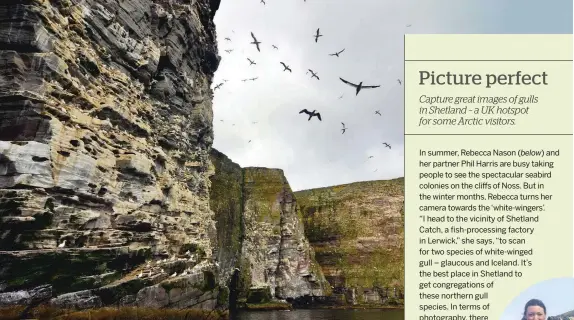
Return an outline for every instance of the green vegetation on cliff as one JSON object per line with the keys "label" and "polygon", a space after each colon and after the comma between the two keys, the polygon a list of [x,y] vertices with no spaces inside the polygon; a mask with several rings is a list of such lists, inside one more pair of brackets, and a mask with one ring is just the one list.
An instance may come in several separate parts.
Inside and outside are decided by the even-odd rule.
{"label": "green vegetation on cliff", "polygon": [[[211,178],[210,201],[210,207],[215,213],[217,233],[217,239],[218,257],[220,261],[227,261],[231,262],[238,257],[241,250],[241,242],[243,231],[243,222],[242,218],[243,208],[243,175],[242,168],[217,150],[212,149],[211,156],[211,160],[216,172]],[[234,267],[239,265],[231,263]]]}
{"label": "green vegetation on cliff", "polygon": [[[275,303],[275,299],[295,298],[308,295],[324,296],[330,286],[326,282],[321,270],[314,258],[314,254],[304,234],[302,217],[295,202],[292,190],[282,170],[256,167],[242,168],[216,150],[212,150],[211,157],[215,172],[211,179],[210,205],[215,214],[217,226],[217,241],[218,255],[225,284],[229,286],[229,303],[236,301],[244,301],[250,304]],[[269,292],[269,297],[265,299],[257,298],[260,291]]]}
{"label": "green vegetation on cliff", "polygon": [[305,224],[305,232],[315,251],[315,256],[329,282],[336,287],[395,287],[402,290],[404,286],[404,178],[390,180],[362,182],[294,192]]}
{"label": "green vegetation on cliff", "polygon": [[258,222],[266,222],[272,224],[279,224],[281,211],[279,206],[277,205],[285,189],[291,192],[290,188],[284,178],[283,171],[278,169],[273,169],[254,167],[244,168],[244,176],[245,190],[249,192],[250,198],[249,207],[256,212]]}

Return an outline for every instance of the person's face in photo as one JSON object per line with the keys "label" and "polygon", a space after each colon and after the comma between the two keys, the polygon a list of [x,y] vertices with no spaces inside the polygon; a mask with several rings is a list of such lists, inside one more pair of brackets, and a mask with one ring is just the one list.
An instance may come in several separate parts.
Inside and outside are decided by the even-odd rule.
{"label": "person's face in photo", "polygon": [[529,320],[546,320],[546,315],[543,308],[539,306],[530,306],[527,308],[526,319]]}

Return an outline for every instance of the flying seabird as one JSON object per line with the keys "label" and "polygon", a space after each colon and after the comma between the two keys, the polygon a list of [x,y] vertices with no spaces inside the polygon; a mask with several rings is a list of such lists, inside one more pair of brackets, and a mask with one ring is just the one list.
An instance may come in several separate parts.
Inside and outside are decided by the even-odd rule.
{"label": "flying seabird", "polygon": [[314,111],[317,111],[315,110],[314,110],[311,112],[306,109],[304,109],[300,111],[299,114],[304,113],[308,114],[309,116],[308,121],[310,121],[313,116],[317,116],[317,118],[321,121],[322,121],[320,113]]}
{"label": "flying seabird", "polygon": [[400,79],[399,79],[397,79],[397,81],[399,84],[400,86],[402,83]]}
{"label": "flying seabird", "polygon": [[225,50],[225,52],[230,53],[234,50],[232,49],[229,49]]}
{"label": "flying seabird", "polygon": [[342,95],[337,99],[342,99],[344,95]]}
{"label": "flying seabird", "polygon": [[255,65],[256,63],[252,60],[249,58],[246,59],[250,62],[250,65]]}
{"label": "flying seabird", "polygon": [[347,129],[345,126],[346,125],[342,122],[341,121],[343,128],[341,129],[342,133],[343,135]]}
{"label": "flying seabird", "polygon": [[230,81],[226,79],[222,79],[222,81],[226,82]]}
{"label": "flying seabird", "polygon": [[259,122],[252,122],[252,124],[257,124]]}
{"label": "flying seabird", "polygon": [[228,37],[226,37],[225,39],[226,41],[230,41],[232,40]]}
{"label": "flying seabird", "polygon": [[381,116],[382,116],[382,115],[378,109],[376,112],[375,110],[375,114],[377,114]]}
{"label": "flying seabird", "polygon": [[312,74],[311,78],[315,77],[316,78],[319,80],[320,80],[316,73],[312,70],[310,69],[307,70],[312,73]]}
{"label": "flying seabird", "polygon": [[335,56],[339,57],[339,53],[340,54],[346,50],[344,49],[340,51],[335,53],[329,54],[331,56]]}
{"label": "flying seabird", "polygon": [[253,140],[249,140],[248,143],[249,143]]}
{"label": "flying seabird", "polygon": [[292,71],[289,66],[287,66],[284,62],[280,62],[280,64],[282,64],[284,68],[283,72],[284,71],[287,71],[292,72]]}
{"label": "flying seabird", "polygon": [[256,78],[251,78],[248,80],[253,81],[254,81],[258,79],[258,77],[254,77]]}
{"label": "flying seabird", "polygon": [[261,0],[259,1],[265,5],[266,4],[264,0]]}
{"label": "flying seabird", "polygon": [[318,38],[322,36],[324,36],[320,34],[320,29],[319,27],[316,31],[316,34],[314,36],[315,38],[315,42],[318,42]]}
{"label": "flying seabird", "polygon": [[389,147],[387,148],[391,149],[391,146],[387,143],[385,142],[382,144],[386,146],[384,147]]}
{"label": "flying seabird", "polygon": [[224,83],[219,83],[219,84],[215,86],[214,90],[216,90],[220,88]]}
{"label": "flying seabird", "polygon": [[66,241],[68,240],[63,240],[63,242],[58,245],[58,248],[64,248],[66,244]]}
{"label": "flying seabird", "polygon": [[279,48],[277,46],[273,45],[272,46],[273,48],[277,50]]}
{"label": "flying seabird", "polygon": [[376,169],[372,172],[375,172],[379,169]]}
{"label": "flying seabird", "polygon": [[380,85],[368,86],[364,86],[362,80],[358,85],[350,82],[342,78],[339,79],[343,82],[345,82],[344,83],[356,88],[356,95],[358,95],[358,94],[362,88],[376,88],[380,87]]}
{"label": "flying seabird", "polygon": [[249,81],[249,79],[243,79],[240,81],[244,82]]}
{"label": "flying seabird", "polygon": [[262,43],[258,41],[252,31],[251,34],[251,35],[254,41],[249,44],[255,44],[256,46],[258,51],[260,52],[260,49],[259,44],[260,44]]}
{"label": "flying seabird", "polygon": [[412,25],[413,24],[410,24],[406,25],[406,27],[411,27]]}

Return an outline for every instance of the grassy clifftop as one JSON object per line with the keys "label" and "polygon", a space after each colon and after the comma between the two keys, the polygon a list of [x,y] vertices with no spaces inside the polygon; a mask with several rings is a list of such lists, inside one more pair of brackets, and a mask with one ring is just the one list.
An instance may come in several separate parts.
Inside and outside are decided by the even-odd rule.
{"label": "grassy clifftop", "polygon": [[321,265],[326,278],[334,287],[351,288],[395,287],[401,291],[404,286],[404,178],[390,180],[361,182],[295,192],[295,196],[302,212],[306,235],[314,249],[317,262]]}

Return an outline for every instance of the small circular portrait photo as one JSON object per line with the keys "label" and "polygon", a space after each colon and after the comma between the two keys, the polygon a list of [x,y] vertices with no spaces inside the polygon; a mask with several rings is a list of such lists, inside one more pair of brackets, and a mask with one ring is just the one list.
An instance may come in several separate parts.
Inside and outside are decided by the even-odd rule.
{"label": "small circular portrait photo", "polygon": [[556,278],[539,283],[532,286],[524,291],[507,306],[500,320],[574,320],[574,278]]}

